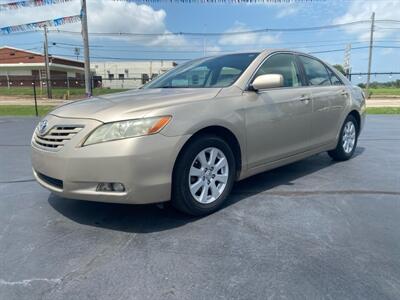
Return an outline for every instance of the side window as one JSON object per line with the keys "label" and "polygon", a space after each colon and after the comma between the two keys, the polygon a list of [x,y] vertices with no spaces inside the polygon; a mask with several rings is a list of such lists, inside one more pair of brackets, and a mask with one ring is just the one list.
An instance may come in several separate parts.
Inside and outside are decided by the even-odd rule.
{"label": "side window", "polygon": [[343,85],[342,81],[341,81],[337,75],[333,73],[334,72],[329,69],[328,68],[328,72],[330,76],[330,78],[332,85]]}
{"label": "side window", "polygon": [[309,84],[309,85],[316,86],[322,86],[331,85],[330,77],[325,66],[320,62],[314,59],[304,56],[299,56],[300,60],[302,63],[304,67],[305,73],[307,77]]}
{"label": "side window", "polygon": [[301,82],[300,77],[296,63],[295,56],[291,54],[275,54],[266,60],[259,69],[256,74],[254,78],[261,75],[270,74],[281,74],[284,80],[283,87],[296,87],[301,86]]}

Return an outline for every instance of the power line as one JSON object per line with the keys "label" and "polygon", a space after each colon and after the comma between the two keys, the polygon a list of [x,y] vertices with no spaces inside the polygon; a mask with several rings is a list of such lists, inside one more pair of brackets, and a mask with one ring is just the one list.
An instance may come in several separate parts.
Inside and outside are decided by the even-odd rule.
{"label": "power line", "polygon": [[[346,44],[354,40],[352,39],[346,39],[342,40],[323,40],[305,41],[283,42],[268,42],[263,44],[270,45],[286,45],[309,44],[320,43],[327,42],[325,43],[332,42],[336,42],[333,44],[325,44],[328,45],[338,45],[337,41],[338,42],[342,42],[340,41],[346,42]],[[94,48],[103,48],[112,49],[117,48],[117,49],[121,48],[125,48],[132,49],[132,45],[99,45],[93,44],[89,47]],[[53,44],[59,45],[63,45],[71,47],[82,47],[82,45],[81,44],[77,44],[60,42],[53,42]],[[259,46],[262,44],[258,43],[242,43],[240,44],[235,44],[238,45],[255,46]],[[369,41],[354,41],[356,42],[351,42],[354,43],[364,43]],[[185,48],[180,46],[179,45],[179,49]],[[148,47],[152,45],[146,45],[142,45]],[[137,44],[133,46],[137,46]],[[159,46],[156,47],[159,48]]]}
{"label": "power line", "polygon": [[[318,54],[323,53],[340,52],[345,51],[345,49],[334,49],[330,50],[326,50],[320,51],[309,52],[309,54]],[[352,50],[356,50],[369,48],[369,46],[362,46],[358,47],[352,47]]]}
{"label": "power line", "polygon": [[400,30],[400,27],[379,27],[381,26],[377,27],[378,30],[377,31],[393,30]]}
{"label": "power line", "polygon": [[[309,54],[316,54],[325,53],[338,52],[345,51],[345,49],[334,49],[330,50],[325,50],[321,51],[309,52]],[[392,49],[400,49],[400,46],[378,46],[374,45],[373,48],[377,48]],[[361,46],[359,47],[352,47],[351,50],[355,50],[366,49],[370,47],[368,46]]]}
{"label": "power line", "polygon": [[[120,32],[93,32],[89,35],[96,36],[137,36],[141,37],[146,36],[150,37],[165,36],[178,36],[182,35],[189,36],[222,36],[220,35],[228,36],[250,34],[254,34],[272,32],[287,32],[310,31],[337,28],[361,24],[366,24],[370,21],[366,20],[360,20],[362,21],[357,21],[345,23],[329,25],[313,27],[291,28],[268,28],[252,30],[241,31],[221,32],[206,32],[208,33],[200,32],[175,32],[153,33],[142,33]],[[70,34],[80,34],[80,32],[64,30],[53,30],[53,31]]]}
{"label": "power line", "polygon": [[[150,58],[128,57],[123,57],[103,56],[91,56],[91,59],[100,59],[119,60],[124,61],[122,60],[145,61],[152,60],[154,61],[159,60],[180,61],[184,61],[194,59],[192,58],[181,58],[183,57],[175,58],[164,57],[162,58]],[[318,54],[325,53],[338,52],[345,51],[345,49],[331,49],[329,50],[309,52],[307,53],[312,54]],[[75,57],[75,55],[61,54],[53,54],[49,56],[53,58],[71,57]],[[1,61],[16,60],[22,58],[28,58],[32,56],[30,55],[25,55],[27,56],[22,56],[9,58],[5,59],[0,59],[0,63]],[[400,46],[374,46],[374,48],[391,48],[400,49]],[[353,47],[352,50],[357,50],[366,49],[370,47],[368,46],[361,46],[359,47]],[[201,52],[203,51],[198,51]]]}
{"label": "power line", "polygon": [[[111,51],[119,53],[189,53],[203,53],[203,50],[191,49],[182,50],[180,47],[179,50],[173,50],[169,49],[164,50],[160,49],[153,50],[145,49],[136,49],[132,48],[128,49],[112,48],[105,47],[103,48],[96,48],[92,49],[95,53],[100,52],[107,52]],[[249,49],[221,49],[215,50],[209,49],[208,52],[213,53],[231,53],[247,51],[252,51],[256,50],[260,51],[266,49],[259,44],[257,48]],[[300,49],[307,48],[305,49],[314,48],[318,48],[344,45],[348,45],[342,43],[340,44],[314,45],[310,46],[298,47],[289,47],[287,44],[286,48]],[[334,49],[314,51],[309,53],[316,54],[321,53],[340,52],[346,50],[341,48],[342,49]],[[400,46],[392,45],[377,45],[373,48],[385,48],[392,49],[400,48]],[[63,49],[76,49],[71,46],[61,46],[55,45],[56,48]],[[356,50],[368,48],[368,46],[362,46],[358,47],[353,47],[352,49]],[[352,44],[364,44],[368,42],[355,42]]]}
{"label": "power line", "polygon": [[327,0],[111,0],[109,1],[118,2],[134,3],[155,4],[201,4],[207,5],[212,4],[252,4],[289,4],[298,3],[298,4],[302,3],[323,2],[327,2]]}
{"label": "power line", "polygon": [[[266,28],[253,30],[224,32],[206,32],[208,33],[200,32],[175,32],[153,33],[143,33],[121,32],[93,32],[89,35],[96,36],[127,36],[146,37],[169,36],[228,36],[250,34],[254,34],[274,32],[288,32],[311,31],[315,31],[327,29],[331,29],[357,25],[364,24],[370,25],[370,20],[360,20],[351,22],[328,25],[311,27],[285,28]],[[62,30],[53,30],[53,32],[57,32],[69,34],[82,34],[76,31]],[[400,22],[396,20],[380,20],[379,22]]]}
{"label": "power line", "polygon": [[[155,61],[159,60],[170,61],[185,61],[194,59],[192,58],[164,58],[146,58],[126,57],[120,57],[100,56],[90,56],[91,59],[101,59],[120,60],[124,61],[122,60],[144,61],[148,61],[150,60]],[[60,56],[71,57],[75,57],[75,55],[69,55],[61,54],[63,55],[58,55]]]}
{"label": "power line", "polygon": [[[268,46],[273,45],[281,45],[285,46],[303,44],[312,44],[311,46],[307,46],[307,48],[312,47],[320,47],[340,45],[347,45],[348,43],[355,44],[361,44],[369,42],[369,40],[359,41],[352,39],[341,39],[337,40],[320,40],[304,41],[282,42],[269,42],[264,44]],[[121,49],[127,49],[131,51],[136,49],[137,50],[142,50],[141,46],[142,47],[151,48],[153,45],[142,44],[139,48],[137,44],[133,45],[109,45],[91,44],[90,46],[95,52],[97,48],[104,49],[116,50]],[[53,41],[52,44],[58,47],[67,49],[73,47],[82,47],[82,44],[68,43]],[[400,40],[376,40],[375,43],[400,43]],[[243,43],[239,44],[234,45],[236,46],[242,45],[251,46],[260,46],[263,44],[257,43]],[[178,46],[180,50],[184,49],[189,50],[194,48],[191,46]],[[165,48],[169,49],[174,48],[173,46],[168,46]],[[321,44],[315,45],[315,43],[325,43]],[[65,47],[61,47],[58,45],[67,46]],[[161,48],[157,45],[157,49]],[[230,50],[235,52],[236,50]],[[344,43],[337,43],[342,42]]]}

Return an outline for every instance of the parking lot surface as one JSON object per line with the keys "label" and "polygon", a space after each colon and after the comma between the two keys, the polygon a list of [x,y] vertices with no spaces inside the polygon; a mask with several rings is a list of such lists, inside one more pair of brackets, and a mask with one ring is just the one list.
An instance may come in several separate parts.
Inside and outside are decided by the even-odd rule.
{"label": "parking lot surface", "polygon": [[168,207],[116,205],[63,199],[52,195],[33,181],[30,164],[30,136],[38,120],[34,118],[0,118],[0,299],[283,299],[400,299],[400,116],[369,116],[354,158],[347,162],[335,163],[324,153],[278,169],[255,176],[237,184],[227,204],[221,211],[203,218],[193,218],[185,216]]}

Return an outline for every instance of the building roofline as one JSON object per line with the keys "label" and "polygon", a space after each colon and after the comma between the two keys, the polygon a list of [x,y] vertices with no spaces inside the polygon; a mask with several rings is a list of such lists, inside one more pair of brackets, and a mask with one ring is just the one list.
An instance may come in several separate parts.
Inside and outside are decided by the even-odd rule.
{"label": "building roofline", "polygon": [[[6,46],[0,46],[0,50],[3,49],[10,49],[18,51],[23,52],[30,54],[38,55],[44,57],[44,54],[39,52],[28,50],[23,49],[10,46],[4,45]],[[85,63],[82,61],[66,58],[61,56],[59,56],[49,54],[49,57],[53,58],[60,59],[67,61],[78,63]]]}
{"label": "building roofline", "polygon": [[6,46],[2,46],[1,45],[0,50],[5,49],[9,49],[18,51],[23,52],[30,54],[41,55],[39,56],[44,56],[44,54],[42,53],[38,53],[40,52],[33,51],[17,48],[11,46],[5,45]]}
{"label": "building roofline", "polygon": [[[3,68],[15,68],[34,67],[45,67],[45,63],[43,62],[41,62],[39,63],[0,63],[0,67]],[[50,68],[55,67],[57,68],[72,69],[80,71],[84,71],[84,69],[85,68],[76,66],[61,64],[55,63],[51,63],[49,64]]]}

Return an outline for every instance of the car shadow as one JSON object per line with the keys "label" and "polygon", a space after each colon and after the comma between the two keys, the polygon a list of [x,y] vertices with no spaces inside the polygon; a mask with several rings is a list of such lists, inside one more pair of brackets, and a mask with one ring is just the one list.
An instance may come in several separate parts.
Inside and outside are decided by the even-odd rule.
{"label": "car shadow", "polygon": [[[188,223],[198,220],[199,218],[188,216],[173,209],[168,203],[163,205],[163,209],[158,205],[137,205],[105,203],[67,199],[51,194],[49,195],[48,202],[54,209],[67,218],[77,223],[91,226],[119,231],[139,233],[159,232],[182,226]],[[224,207],[228,207],[244,199],[260,193],[265,192],[277,186],[288,185],[294,185],[293,181],[301,177],[306,176],[337,163],[332,160],[328,155],[322,153],[303,160],[266,172],[251,177],[240,182],[236,183],[231,195],[227,200]],[[362,147],[358,147],[354,155],[355,157],[362,154],[366,150]]]}
{"label": "car shadow", "polygon": [[[272,189],[277,186],[283,186],[285,185],[290,186],[294,185],[293,181],[299,178],[306,176],[323,169],[339,163],[347,163],[345,162],[337,162],[333,160],[325,153],[321,153],[291,164],[290,164],[265,172],[256,175],[236,183],[231,194],[233,199],[227,202],[225,206],[231,205],[243,199],[256,194],[265,192]],[[362,154],[366,148],[358,146],[353,155],[353,159]]]}
{"label": "car shadow", "polygon": [[152,204],[146,205],[137,205],[95,202],[81,200],[65,199],[54,194],[50,194],[48,201],[51,206],[62,215],[75,222],[86,225],[119,231],[139,233],[159,232],[182,226],[197,219],[197,218],[185,215],[173,209],[170,205],[164,204],[162,209],[157,205]]}

